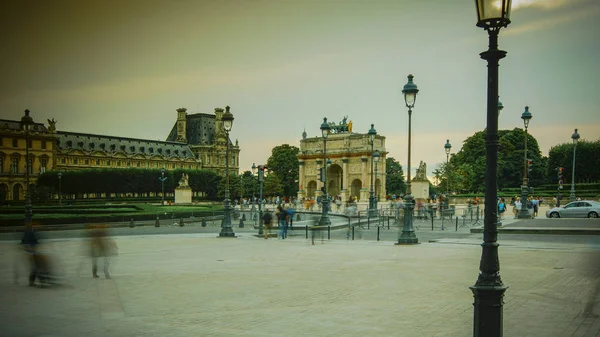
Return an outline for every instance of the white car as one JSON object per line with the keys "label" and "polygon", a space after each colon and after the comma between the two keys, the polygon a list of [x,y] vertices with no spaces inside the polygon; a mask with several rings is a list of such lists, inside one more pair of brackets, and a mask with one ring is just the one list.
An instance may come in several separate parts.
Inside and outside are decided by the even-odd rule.
{"label": "white car", "polygon": [[593,218],[598,218],[600,214],[600,202],[588,200],[582,200],[571,202],[561,207],[552,208],[546,212],[546,217],[551,218],[586,218],[584,217]]}

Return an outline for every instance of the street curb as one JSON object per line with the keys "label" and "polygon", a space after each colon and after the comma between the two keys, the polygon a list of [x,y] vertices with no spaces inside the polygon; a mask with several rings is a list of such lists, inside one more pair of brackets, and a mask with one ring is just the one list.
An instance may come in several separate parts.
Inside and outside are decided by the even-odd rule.
{"label": "street curb", "polygon": [[[600,229],[573,228],[534,228],[515,227],[511,228],[498,228],[498,233],[505,234],[530,234],[537,235],[535,234],[558,235],[600,235]],[[479,228],[471,228],[469,233],[483,233],[484,231],[483,227]]]}

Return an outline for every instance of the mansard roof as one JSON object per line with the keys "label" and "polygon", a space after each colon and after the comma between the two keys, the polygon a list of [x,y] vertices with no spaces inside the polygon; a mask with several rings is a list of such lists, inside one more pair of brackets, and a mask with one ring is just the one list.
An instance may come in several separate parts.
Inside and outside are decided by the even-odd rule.
{"label": "mansard roof", "polygon": [[195,159],[195,156],[187,144],[177,142],[161,141],[156,141],[141,139],[81,133],[58,131],[58,150],[80,149],[86,151],[99,151],[117,153],[122,153],[128,155],[142,154],[145,155],[160,155],[166,157],[174,157],[182,159]]}
{"label": "mansard roof", "polygon": [[[19,121],[0,119],[0,130],[21,131],[22,131],[21,125]],[[35,132],[48,132],[48,131],[44,124],[42,123],[34,123],[31,130]]]}
{"label": "mansard roof", "polygon": [[[186,115],[186,135],[187,143],[193,145],[210,145],[214,144],[215,138],[216,128],[215,121],[216,117],[214,114],[200,113],[190,114]],[[166,141],[170,141],[174,142],[177,138],[177,124],[176,121]]]}

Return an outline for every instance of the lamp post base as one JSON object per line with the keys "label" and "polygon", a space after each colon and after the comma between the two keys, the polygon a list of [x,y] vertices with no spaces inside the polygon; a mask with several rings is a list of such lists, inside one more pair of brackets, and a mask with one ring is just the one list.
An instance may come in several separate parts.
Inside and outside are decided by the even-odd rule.
{"label": "lamp post base", "polygon": [[473,337],[499,337],[503,336],[503,299],[505,291],[509,287],[502,285],[476,285],[470,287],[474,296],[474,314]]}
{"label": "lamp post base", "polygon": [[522,185],[521,188],[521,202],[522,204],[517,216],[518,219],[531,219],[531,216],[528,210],[527,203],[528,205],[528,188],[526,185]]}
{"label": "lamp post base", "polygon": [[400,236],[396,245],[404,245],[419,244],[418,239],[414,233],[413,222],[414,199],[412,195],[408,194],[404,199],[405,203],[404,214],[404,224],[402,232]]}

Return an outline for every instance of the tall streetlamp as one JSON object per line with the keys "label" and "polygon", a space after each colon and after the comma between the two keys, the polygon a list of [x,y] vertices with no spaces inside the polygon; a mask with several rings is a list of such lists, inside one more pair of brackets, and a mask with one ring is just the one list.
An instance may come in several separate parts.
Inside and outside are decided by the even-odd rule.
{"label": "tall streetlamp", "polygon": [[163,207],[165,202],[164,193],[164,182],[167,178],[163,175],[165,175],[165,168],[161,168],[161,177],[157,178],[161,181],[161,204]]}
{"label": "tall streetlamp", "polygon": [[322,214],[318,224],[322,227],[325,227],[331,225],[331,222],[328,216],[329,202],[327,191],[327,165],[326,148],[327,138],[329,134],[331,127],[327,122],[327,118],[324,118],[324,120],[320,127],[322,134],[323,141],[324,145],[323,154],[323,167],[321,168],[322,172],[322,181],[324,185],[323,190],[323,194],[321,203],[322,207]]}
{"label": "tall streetlamp", "polygon": [[60,172],[58,172],[57,177],[58,175],[58,179],[59,187],[58,185],[59,195],[59,206],[62,206],[62,198],[61,183],[62,173]]}
{"label": "tall streetlamp", "polygon": [[446,168],[446,187],[447,193],[446,193],[449,197],[449,157],[451,150],[451,144],[449,143],[449,139],[447,139],[445,146],[444,144],[444,149],[447,157]]}
{"label": "tall streetlamp", "polygon": [[258,165],[258,171],[259,193],[259,198],[258,202],[259,214],[259,219],[261,220],[259,226],[259,235],[263,235],[263,223],[262,219],[263,217],[262,205],[263,193],[263,188],[264,176],[265,166],[263,165]]}
{"label": "tall streetlamp", "polygon": [[374,217],[376,214],[376,207],[374,199],[374,160],[373,156],[374,152],[374,141],[377,134],[376,130],[374,128],[374,124],[371,124],[371,128],[368,131],[369,140],[371,147],[371,174],[370,185],[369,208],[369,217]]}
{"label": "tall streetlamp", "polygon": [[576,201],[575,200],[575,171],[576,151],[576,147],[580,136],[578,133],[578,129],[575,129],[574,132],[571,137],[573,141],[574,148],[573,149],[573,155],[572,176],[571,183],[570,198],[570,202]]}
{"label": "tall streetlamp", "polygon": [[486,137],[486,169],[485,192],[484,228],[481,259],[479,268],[480,272],[478,278],[474,286],[470,287],[474,295],[474,316],[473,335],[477,337],[501,337],[503,333],[503,296],[507,288],[502,282],[499,271],[499,263],[497,237],[498,216],[497,202],[498,118],[499,111],[498,88],[498,70],[499,60],[506,56],[506,52],[498,49],[498,37],[500,29],[507,26],[510,22],[511,0],[475,0],[478,18],[477,26],[483,28],[488,32],[489,40],[489,49],[479,55],[488,62],[487,114]]}
{"label": "tall streetlamp", "polygon": [[226,111],[222,117],[223,125],[226,135],[226,154],[225,158],[226,164],[226,184],[224,204],[224,218],[222,222],[221,230],[218,237],[235,237],[235,233],[233,231],[231,223],[231,212],[229,194],[229,132],[231,131],[234,118],[230,111],[230,107],[226,105]]}
{"label": "tall streetlamp", "polygon": [[[255,186],[253,183],[252,190],[252,199],[251,212],[253,215],[256,209],[255,206]],[[257,167],[254,162],[251,168],[253,179],[254,179],[256,174],[257,168]]]}
{"label": "tall streetlamp", "polygon": [[[373,162],[374,160],[375,166],[375,181],[377,178],[378,168],[377,164],[379,163],[380,157],[378,150],[377,150],[373,153],[372,158]],[[376,192],[375,195],[373,202],[375,212],[377,211],[378,205],[378,196]]]}
{"label": "tall streetlamp", "polygon": [[34,123],[33,118],[29,116],[30,110],[28,109],[24,109],[25,115],[21,119],[21,127],[25,132],[25,140],[26,158],[25,162],[26,174],[25,207],[25,226],[30,226],[32,218],[32,209],[30,193],[29,175],[30,169],[29,146],[29,132],[31,127]]}
{"label": "tall streetlamp", "polygon": [[405,204],[403,229],[399,238],[397,244],[418,244],[418,239],[414,233],[413,222],[414,199],[411,193],[411,129],[412,109],[415,103],[418,90],[417,86],[413,81],[414,76],[411,73],[408,77],[408,82],[404,86],[402,92],[404,96],[405,103],[408,110],[408,152],[407,175],[407,192],[404,198]]}
{"label": "tall streetlamp", "polygon": [[528,195],[528,180],[527,176],[528,168],[527,149],[528,139],[528,126],[531,119],[532,115],[529,111],[529,107],[526,105],[525,110],[522,114],[521,119],[523,119],[524,126],[525,132],[524,155],[524,166],[523,183],[521,187],[521,208],[518,215],[518,219],[525,219],[532,218],[528,211],[527,205]]}

